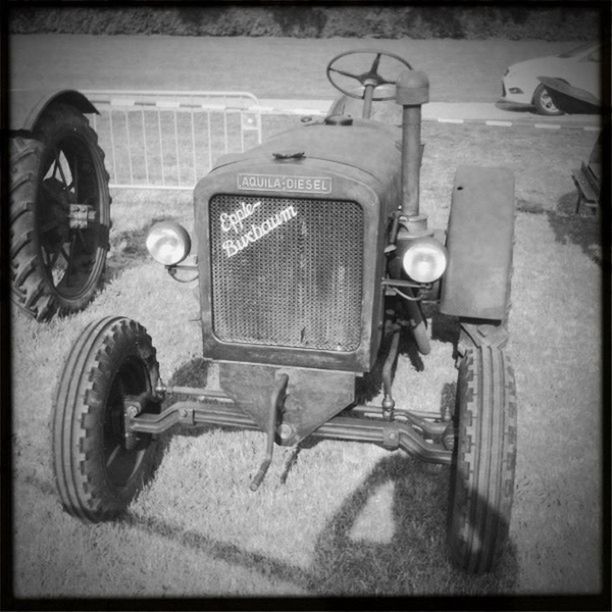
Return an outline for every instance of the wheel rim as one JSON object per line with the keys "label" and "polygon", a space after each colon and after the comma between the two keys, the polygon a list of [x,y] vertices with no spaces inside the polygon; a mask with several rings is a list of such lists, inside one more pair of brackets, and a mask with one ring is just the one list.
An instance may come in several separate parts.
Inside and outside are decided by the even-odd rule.
{"label": "wheel rim", "polygon": [[111,384],[107,402],[107,409],[105,414],[103,435],[104,441],[104,463],[107,479],[112,486],[120,489],[126,487],[138,472],[144,460],[147,448],[151,438],[147,435],[139,435],[135,447],[129,450],[125,447],[124,426],[124,400],[127,395],[138,395],[149,390],[148,377],[146,369],[140,359],[132,357],[124,361],[115,375]]}
{"label": "wheel rim", "polygon": [[558,112],[558,109],[552,100],[547,90],[543,89],[540,95],[540,99],[541,105],[546,111],[551,113]]}
{"label": "wheel rim", "polygon": [[[96,283],[100,266],[104,264],[101,248],[100,229],[104,223],[102,178],[89,144],[76,133],[63,138],[45,152],[42,159],[39,189],[40,204],[37,208],[37,226],[41,259],[49,280],[60,297],[67,299],[77,299],[89,292]],[[87,223],[87,227],[80,229],[70,227],[70,208],[71,204],[85,204],[95,213],[95,221]]]}

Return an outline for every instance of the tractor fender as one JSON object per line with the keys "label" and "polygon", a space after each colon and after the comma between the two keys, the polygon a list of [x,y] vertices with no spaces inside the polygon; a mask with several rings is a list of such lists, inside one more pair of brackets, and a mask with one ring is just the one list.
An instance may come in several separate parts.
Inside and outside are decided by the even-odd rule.
{"label": "tractor fender", "polygon": [[92,103],[81,92],[66,89],[57,91],[39,90],[11,90],[9,96],[9,126],[12,131],[24,130],[33,131],[40,116],[51,104],[62,103],[72,105],[84,114],[99,113]]}
{"label": "tractor fender", "polygon": [[514,237],[515,205],[513,172],[506,168],[488,168],[472,166],[462,166],[457,169],[454,182],[447,240],[447,247],[449,255],[448,268],[442,280],[440,310],[443,314],[465,318],[501,321],[505,318],[510,297],[510,279],[512,271],[512,256]]}

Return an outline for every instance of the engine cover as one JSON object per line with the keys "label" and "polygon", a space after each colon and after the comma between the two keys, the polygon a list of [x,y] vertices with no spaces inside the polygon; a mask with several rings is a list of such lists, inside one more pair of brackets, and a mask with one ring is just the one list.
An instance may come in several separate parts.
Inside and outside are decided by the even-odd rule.
{"label": "engine cover", "polygon": [[205,357],[223,360],[364,372],[370,369],[379,344],[382,303],[380,280],[384,272],[383,248],[390,212],[399,205],[400,181],[399,131],[369,121],[356,121],[351,125],[310,125],[283,134],[246,153],[223,157],[212,172],[198,183],[194,195]]}

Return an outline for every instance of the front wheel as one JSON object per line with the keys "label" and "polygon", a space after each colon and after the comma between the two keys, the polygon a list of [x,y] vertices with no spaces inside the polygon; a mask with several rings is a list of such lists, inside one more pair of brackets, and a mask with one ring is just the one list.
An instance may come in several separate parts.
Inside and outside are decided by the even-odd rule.
{"label": "front wheel", "polygon": [[533,103],[538,113],[542,115],[556,116],[564,114],[554,103],[548,91],[541,83],[535,90],[533,98]]}
{"label": "front wheel", "polygon": [[461,569],[475,573],[490,571],[503,547],[508,532],[513,496],[516,452],[517,410],[514,374],[508,358],[502,349],[488,345],[467,350],[459,365],[455,419],[456,431],[455,458],[452,471],[448,529],[447,537],[452,560]]}
{"label": "front wheel", "polygon": [[91,522],[111,519],[120,515],[153,474],[161,455],[159,442],[155,437],[145,434],[126,439],[124,425],[124,401],[127,396],[152,397],[158,380],[158,366],[155,349],[145,329],[133,320],[121,317],[106,317],[87,326],[72,347],[59,380],[53,405],[52,426],[52,453],[56,487],[63,506],[71,514]]}

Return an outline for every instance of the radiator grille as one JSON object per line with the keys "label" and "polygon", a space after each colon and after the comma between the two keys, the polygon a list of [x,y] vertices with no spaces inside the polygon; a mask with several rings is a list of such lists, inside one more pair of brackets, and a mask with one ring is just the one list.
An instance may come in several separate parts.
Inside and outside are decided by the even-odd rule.
{"label": "radiator grille", "polygon": [[222,341],[284,347],[341,351],[356,350],[360,344],[363,258],[363,211],[357,203],[349,201],[227,195],[216,195],[211,199],[209,211],[211,244],[212,316],[214,334]]}

